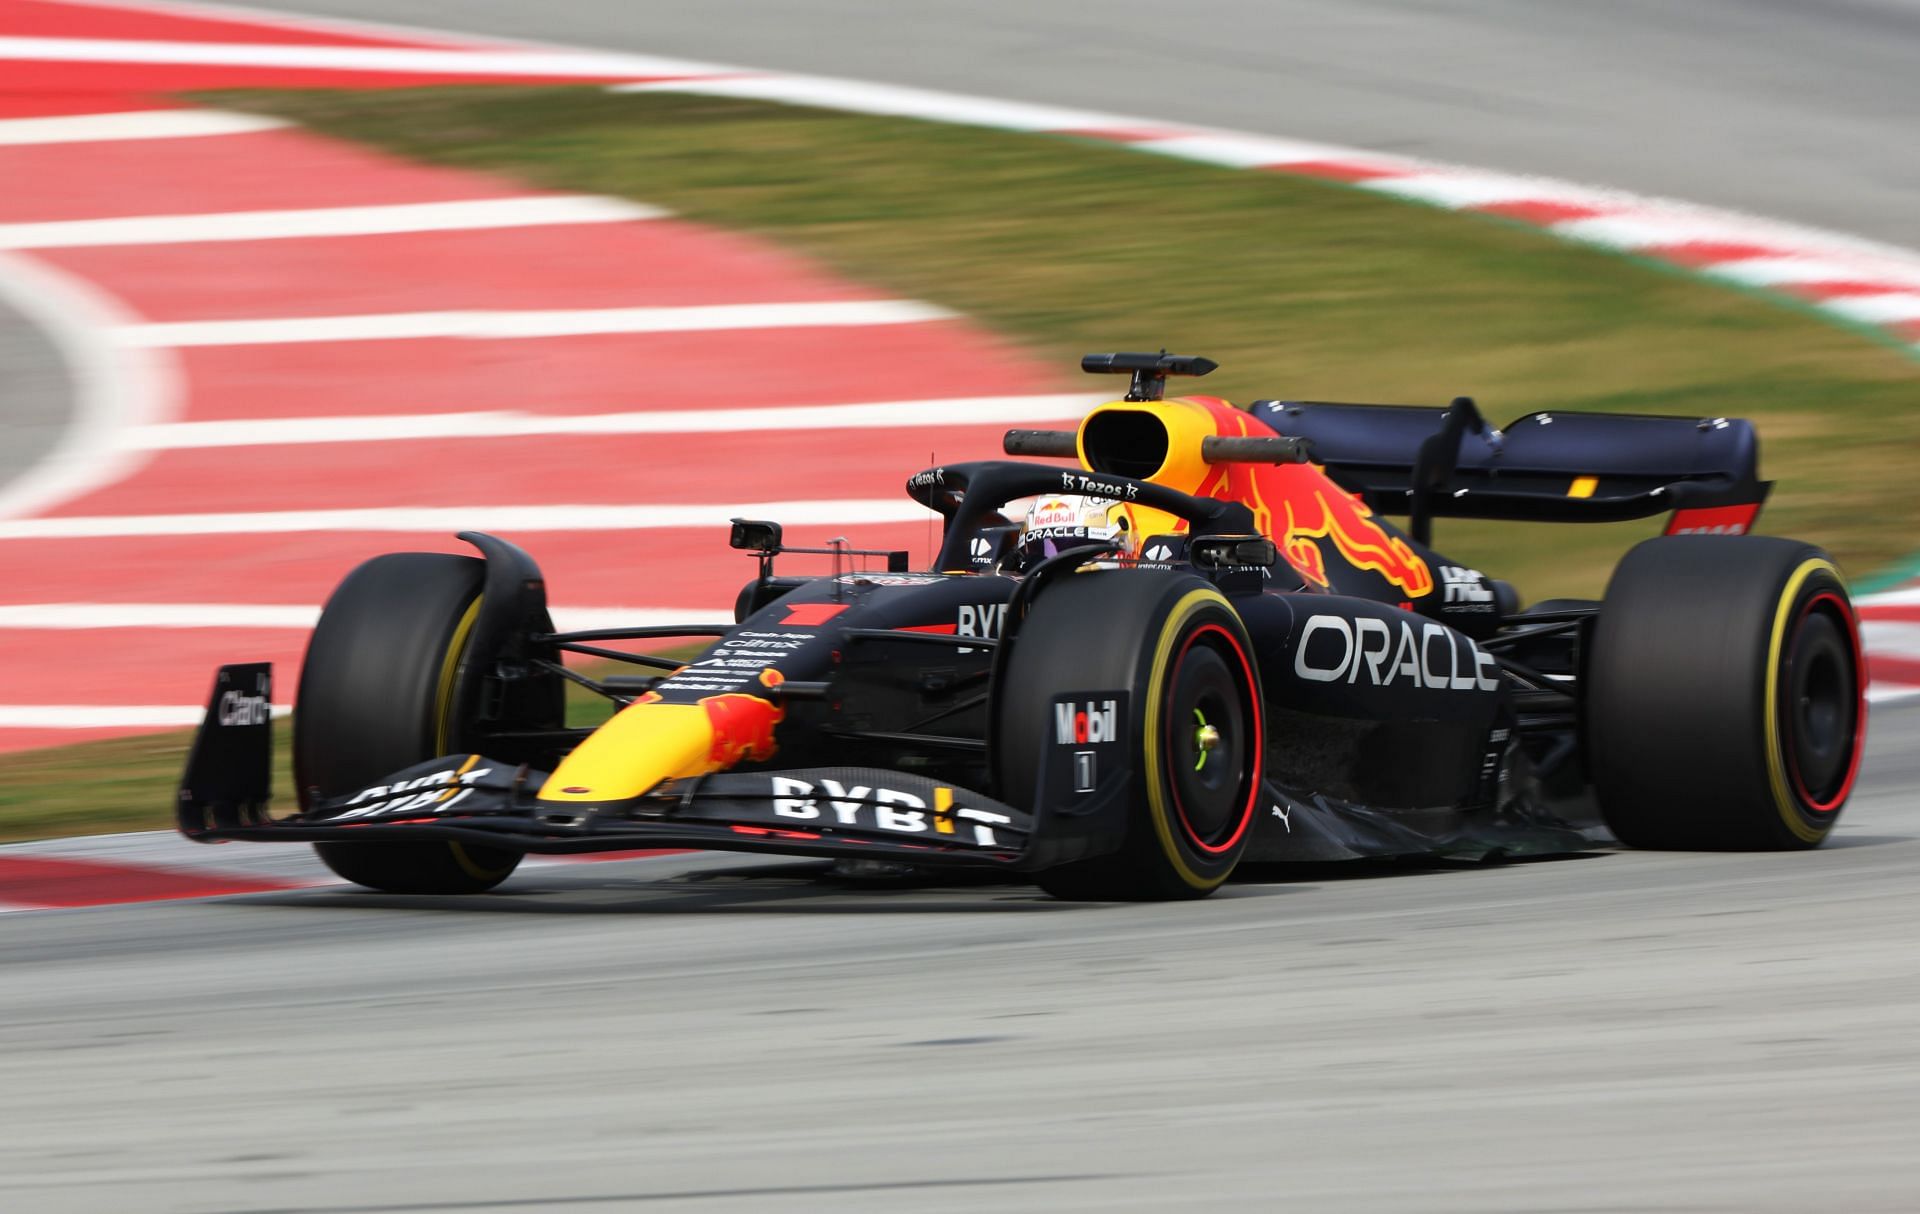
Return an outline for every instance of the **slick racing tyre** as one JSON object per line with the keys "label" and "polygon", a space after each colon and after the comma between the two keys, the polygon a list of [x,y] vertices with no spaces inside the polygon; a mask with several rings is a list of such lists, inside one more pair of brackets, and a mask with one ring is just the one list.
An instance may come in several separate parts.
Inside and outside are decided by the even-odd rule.
{"label": "slick racing tyre", "polygon": [[1117,851],[1040,872],[1036,882],[1055,897],[1079,900],[1171,900],[1203,897],[1224,882],[1246,849],[1258,804],[1264,738],[1259,680],[1247,634],[1236,612],[1216,588],[1196,577],[1129,571],[1086,571],[1066,576],[1040,591],[1007,656],[994,739],[1002,788],[1034,790],[1044,749],[1053,740],[1053,698],[1069,692],[1123,691],[1128,717],[1118,723],[1133,776],[1125,808],[1124,837]]}
{"label": "slick racing tyre", "polygon": [[[485,562],[468,556],[399,552],[370,559],[350,573],[326,604],[305,655],[294,713],[294,777],[305,807],[309,799],[336,796],[376,783],[387,774],[447,753],[456,730],[454,703],[455,678],[479,609]],[[348,881],[395,894],[450,894],[482,892],[507,879],[522,858],[517,851],[437,841],[315,843],[315,850],[331,870]]]}
{"label": "slick racing tyre", "polygon": [[1846,801],[1859,766],[1865,727],[1865,674],[1856,618],[1838,570],[1822,551],[1805,543],[1772,537],[1680,536],[1647,540],[1629,552],[1611,579],[1595,628],[1588,665],[1584,726],[1591,779],[1607,825],[1624,844],[1648,848],[1756,850],[1811,848],[1827,837]]}

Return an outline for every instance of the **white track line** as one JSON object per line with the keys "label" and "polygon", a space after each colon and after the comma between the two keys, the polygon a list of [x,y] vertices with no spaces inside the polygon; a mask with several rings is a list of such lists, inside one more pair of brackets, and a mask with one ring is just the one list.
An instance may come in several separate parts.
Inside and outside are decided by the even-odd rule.
{"label": "white track line", "polygon": [[327,443],[579,435],[618,435],[785,430],[850,429],[1051,422],[1079,418],[1097,399],[1080,393],[1047,395],[891,401],[833,405],[643,411],[573,415],[538,414],[515,411],[231,420],[175,423],[129,428],[120,438],[127,449],[147,451]]}
{"label": "white track line", "polygon": [[[16,705],[0,704],[0,728],[40,729],[163,728],[199,725],[205,716],[207,707],[188,705],[120,705],[98,706],[68,705]],[[272,709],[277,716],[291,712],[289,705],[274,704]]]}
{"label": "white track line", "polygon": [[[1103,127],[1113,125],[1113,116],[1099,112],[989,99],[910,87],[813,76],[775,75],[703,65],[710,70],[727,70],[730,74],[713,79],[672,80],[672,91],[733,98],[766,100],[850,112],[952,122],[955,112],[966,112],[968,124],[1031,132]],[[652,82],[614,85],[611,91],[621,93],[656,91]]]}
{"label": "white track line", "polygon": [[902,300],[861,300],[796,303],[521,311],[460,311],[182,322],[124,325],[114,332],[115,341],[130,348],[163,348],[442,338],[511,339],[603,334],[688,332],[767,328],[855,326],[918,323],[954,319],[953,313],[929,304]]}
{"label": "white track line", "polygon": [[449,50],[391,47],[64,38],[0,37],[0,60],[303,69],[360,73],[370,72],[427,75],[567,78],[589,80],[613,80],[635,77],[710,75],[730,70],[718,65],[635,54],[555,50]]}
{"label": "white track line", "polygon": [[[51,603],[0,605],[0,630],[56,631],[130,629],[204,629],[305,630],[314,626],[322,609],[317,605],[202,603]],[[556,627],[568,631],[630,626],[647,627],[730,620],[732,606],[703,608],[621,607],[554,607]]]}
{"label": "white track line", "polygon": [[64,631],[133,628],[168,629],[195,628],[305,629],[313,627],[319,615],[318,606],[179,603],[47,603],[0,605],[0,630]]}
{"label": "white track line", "polygon": [[255,115],[189,109],[156,110],[0,120],[0,147],[13,146],[236,135],[279,129],[289,125],[279,120]]}
{"label": "white track line", "polygon": [[176,366],[165,353],[126,348],[110,341],[111,334],[129,324],[131,316],[118,301],[84,280],[30,258],[0,251],[0,300],[8,303],[51,339],[65,363],[74,394],[74,410],[60,439],[47,455],[0,489],[0,519],[38,512],[129,475],[140,457],[117,444],[118,436],[130,428],[162,422],[174,416],[182,396]]}
{"label": "white track line", "polygon": [[61,516],[0,521],[0,540],[205,535],[279,534],[312,532],[441,533],[472,529],[494,532],[605,531],[723,526],[735,517],[777,518],[790,525],[920,522],[933,514],[913,501],[892,498],[777,501],[730,504],[464,506],[373,508],[246,513]]}
{"label": "white track line", "polygon": [[612,198],[588,196],[531,196],[446,202],[265,211],[119,217],[70,221],[0,224],[0,247],[14,250],[354,236],[623,222],[666,218],[668,211]]}
{"label": "white track line", "polygon": [[1908,585],[1892,590],[1879,592],[1864,596],[1857,600],[1857,604],[1862,606],[1873,605],[1909,605],[1920,604],[1920,585]]}

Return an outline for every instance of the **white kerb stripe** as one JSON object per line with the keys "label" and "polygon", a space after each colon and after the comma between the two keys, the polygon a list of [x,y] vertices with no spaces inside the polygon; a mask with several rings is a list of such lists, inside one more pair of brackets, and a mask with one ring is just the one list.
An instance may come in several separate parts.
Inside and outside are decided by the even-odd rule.
{"label": "white kerb stripe", "polygon": [[1870,703],[1881,703],[1905,700],[1920,697],[1920,686],[1875,682],[1869,686],[1866,697]]}
{"label": "white kerb stripe", "polygon": [[1718,263],[1705,268],[1703,272],[1713,277],[1757,287],[1842,282],[1885,283],[1889,289],[1920,289],[1920,259],[1905,263],[1884,259],[1854,261],[1811,257],[1756,257]]}
{"label": "white kerb stripe", "polygon": [[119,217],[55,222],[0,224],[0,248],[31,249],[242,241],[291,238],[332,237],[622,222],[663,218],[665,210],[604,197],[583,196],[532,197],[317,209]]}
{"label": "white kerb stripe", "polygon": [[722,526],[735,517],[778,518],[788,525],[920,522],[933,513],[905,498],[784,501],[710,505],[565,505],[377,508],[245,513],[46,517],[0,521],[0,540],[195,535],[276,534],[314,532],[410,532],[441,533],[469,529],[514,532],[649,530],[653,529]]}
{"label": "white kerb stripe", "polygon": [[[119,629],[222,629],[305,630],[314,627],[322,609],[317,605],[202,603],[47,603],[0,605],[0,629],[30,631],[85,631]],[[730,620],[731,605],[700,608],[626,607],[554,607],[555,626],[563,630],[667,626]]]}
{"label": "white kerb stripe", "polygon": [[1768,246],[1779,242],[1779,232],[1768,224],[1725,213],[1651,210],[1566,220],[1547,225],[1547,230],[1565,238],[1610,248],[1626,249],[1708,242]]}
{"label": "white kerb stripe", "polygon": [[127,428],[119,437],[124,450],[155,450],[413,440],[446,441],[464,439],[566,435],[617,435],[784,430],[848,429],[1031,423],[1077,418],[1096,402],[1080,393],[808,406],[772,406],[759,408],[668,410],[580,415],[539,414],[511,411],[235,420],[174,423]]}
{"label": "white kerb stripe", "polygon": [[1877,620],[1868,618],[1862,620],[1860,625],[1862,641],[1869,655],[1908,656],[1920,658],[1920,622],[1900,620]]}
{"label": "white kerb stripe", "polygon": [[253,115],[204,110],[156,110],[0,120],[0,146],[8,146],[237,135],[278,129],[289,125],[281,120]]}
{"label": "white kerb stripe", "polygon": [[1138,150],[1232,168],[1252,168],[1334,160],[1349,163],[1365,163],[1390,172],[1412,172],[1424,167],[1420,162],[1382,154],[1359,151],[1355,149],[1274,137],[1223,133],[1187,134],[1172,138],[1144,140],[1128,145]]}
{"label": "white kerb stripe", "polygon": [[1450,208],[1460,208],[1522,202],[1567,204],[1599,208],[1619,208],[1631,202],[1618,193],[1527,176],[1490,173],[1469,173],[1438,171],[1385,178],[1357,183],[1361,188]]}
{"label": "white kerb stripe", "polygon": [[765,328],[852,326],[915,323],[952,319],[954,314],[929,304],[897,299],[799,303],[526,311],[462,311],[159,323],[122,326],[114,335],[123,345],[139,348],[165,348],[431,338],[504,339],[627,333],[712,331]]}
{"label": "white kerb stripe", "polygon": [[0,60],[290,68],[355,72],[573,78],[599,80],[656,76],[701,76],[729,71],[720,65],[642,55],[556,50],[442,50],[421,48],[60,38],[0,37]]}
{"label": "white kerb stripe", "polygon": [[1874,324],[1880,324],[1920,320],[1920,293],[1895,292],[1891,293],[1838,297],[1821,301],[1817,306],[1824,310],[1858,321]]}
{"label": "white kerb stripe", "polygon": [[764,100],[850,112],[913,118],[1028,132],[1108,129],[1129,124],[1130,120],[1106,113],[976,97],[904,86],[809,76],[751,74],[703,80],[630,83],[612,86],[608,91],[618,93],[670,92]]}
{"label": "white kerb stripe", "polygon": [[[154,728],[162,728],[199,725],[204,719],[207,711],[205,705],[120,705],[98,706],[68,705],[0,705],[0,728],[43,729]],[[277,716],[292,712],[289,705],[274,704],[271,709]]]}

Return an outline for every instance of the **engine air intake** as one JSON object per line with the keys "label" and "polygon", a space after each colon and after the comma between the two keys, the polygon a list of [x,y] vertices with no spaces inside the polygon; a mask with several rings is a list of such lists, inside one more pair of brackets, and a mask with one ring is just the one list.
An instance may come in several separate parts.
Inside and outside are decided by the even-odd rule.
{"label": "engine air intake", "polygon": [[1166,463],[1170,447],[1169,432],[1161,418],[1148,411],[1114,408],[1092,414],[1083,424],[1081,440],[1087,465],[1094,471],[1150,480]]}

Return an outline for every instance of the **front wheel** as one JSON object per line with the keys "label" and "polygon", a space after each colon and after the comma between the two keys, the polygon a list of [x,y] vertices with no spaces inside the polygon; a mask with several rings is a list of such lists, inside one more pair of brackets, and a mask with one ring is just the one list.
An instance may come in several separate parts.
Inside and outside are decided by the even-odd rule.
{"label": "front wheel", "polygon": [[1865,733],[1865,672],[1856,618],[1840,573],[1826,554],[1811,545],[1773,537],[1677,536],[1646,540],[1627,554],[1610,582],[1595,628],[1587,677],[1585,724],[1590,776],[1608,827],[1624,844],[1651,848],[1769,850],[1816,847],[1832,831],[1857,775]]}
{"label": "front wheel", "polygon": [[1198,577],[1097,569],[1073,574],[1044,590],[1019,628],[1002,677],[995,745],[1001,785],[1022,794],[1035,787],[1043,750],[1054,739],[1053,703],[1066,692],[1124,691],[1130,719],[1120,723],[1133,776],[1119,850],[1041,872],[1035,880],[1055,897],[1079,900],[1171,900],[1203,897],[1225,881],[1246,849],[1259,803],[1264,737],[1261,691],[1250,642],[1237,612],[1218,590]]}
{"label": "front wheel", "polygon": [[[398,553],[372,558],[350,573],[326,604],[305,655],[294,717],[294,770],[303,801],[353,792],[399,770],[447,753],[458,730],[454,704],[455,680],[478,614],[485,565],[476,558],[444,554]],[[316,843],[316,853],[333,872],[351,882],[387,892],[413,894],[481,893],[507,879],[522,858],[518,851],[437,841]]]}

